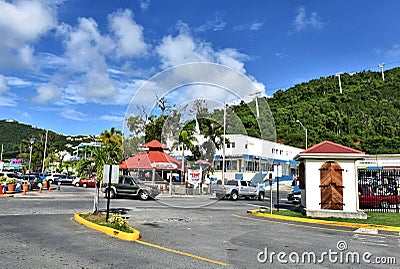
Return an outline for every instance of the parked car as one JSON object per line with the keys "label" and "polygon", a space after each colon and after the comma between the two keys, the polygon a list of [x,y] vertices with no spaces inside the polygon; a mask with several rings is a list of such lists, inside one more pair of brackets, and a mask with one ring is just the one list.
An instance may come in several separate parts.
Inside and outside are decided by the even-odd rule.
{"label": "parked car", "polygon": [[72,185],[77,186],[75,187],[79,187],[79,181],[82,179],[78,177],[74,178],[72,181]]}
{"label": "parked car", "polygon": [[23,180],[29,181],[31,185],[31,189],[37,189],[39,188],[39,184],[41,184],[43,183],[42,179],[40,179],[37,175],[29,174],[23,176]]}
{"label": "parked car", "polygon": [[360,208],[372,208],[376,207],[385,208],[390,208],[391,205],[395,205],[399,202],[398,199],[397,193],[394,193],[391,189],[387,189],[386,186],[378,186],[374,188],[368,185],[358,185],[359,197],[359,202]]}
{"label": "parked car", "polygon": [[301,202],[301,190],[297,190],[290,192],[287,196],[287,200],[295,204],[300,204]]}
{"label": "parked car", "polygon": [[236,200],[241,197],[248,198],[256,198],[259,200],[264,200],[265,192],[263,187],[257,185],[250,181],[236,180],[228,180],[225,185],[220,184],[216,184],[212,186],[212,192],[219,198],[229,198],[232,200]]}
{"label": "parked car", "polygon": [[73,180],[75,179],[74,177],[63,174],[59,176],[59,177],[54,180],[54,184],[59,184],[57,183],[64,184],[72,184]]}
{"label": "parked car", "polygon": [[85,178],[84,179],[80,179],[76,184],[75,182],[75,186],[87,188],[88,187],[95,187],[97,182],[95,178],[88,178],[90,179]]}
{"label": "parked car", "polygon": [[50,174],[46,176],[46,180],[52,184],[55,183],[58,178],[62,176],[62,174],[61,174],[53,173],[55,174]]}
{"label": "parked car", "polygon": [[120,175],[117,183],[113,183],[109,189],[108,185],[102,188],[102,193],[103,191],[105,197],[108,197],[108,189],[110,193],[110,198],[115,198],[118,196],[127,196],[138,197],[142,200],[147,200],[150,198],[155,198],[159,193],[158,189],[154,186],[146,185],[142,183],[136,178],[129,176],[124,175]]}

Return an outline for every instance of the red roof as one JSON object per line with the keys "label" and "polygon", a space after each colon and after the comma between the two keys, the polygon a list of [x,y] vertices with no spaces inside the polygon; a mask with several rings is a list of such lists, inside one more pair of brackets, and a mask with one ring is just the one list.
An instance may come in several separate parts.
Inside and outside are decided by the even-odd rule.
{"label": "red roof", "polygon": [[158,141],[154,140],[144,145],[150,149],[146,152],[142,152],[124,161],[120,165],[120,169],[137,169],[139,166],[139,169],[145,169],[150,170],[154,167],[158,170],[181,170],[181,162],[177,160],[171,156],[161,150],[167,147]]}
{"label": "red roof", "polygon": [[154,149],[168,149],[168,147],[157,140],[152,140],[152,141],[145,144],[145,147],[151,149],[149,150]]}
{"label": "red roof", "polygon": [[334,143],[330,141],[324,141],[306,150],[301,152],[301,154],[308,153],[326,153],[345,154],[364,154],[366,153],[355,149],[354,149],[338,144]]}

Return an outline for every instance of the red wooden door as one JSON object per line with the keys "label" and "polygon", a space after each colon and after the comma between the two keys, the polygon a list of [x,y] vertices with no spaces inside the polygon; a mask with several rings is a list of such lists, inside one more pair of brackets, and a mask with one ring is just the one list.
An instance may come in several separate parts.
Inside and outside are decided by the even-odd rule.
{"label": "red wooden door", "polygon": [[339,164],[335,162],[329,161],[331,162],[325,162],[320,169],[320,179],[321,201],[321,209],[343,210],[343,195],[342,174],[342,170]]}

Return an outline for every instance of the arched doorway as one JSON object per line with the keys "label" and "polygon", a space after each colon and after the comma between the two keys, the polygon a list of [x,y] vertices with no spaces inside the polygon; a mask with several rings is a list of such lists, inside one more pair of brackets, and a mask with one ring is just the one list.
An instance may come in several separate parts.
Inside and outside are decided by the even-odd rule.
{"label": "arched doorway", "polygon": [[322,209],[343,210],[343,189],[344,187],[342,183],[342,174],[343,168],[342,170],[339,164],[333,161],[329,161],[324,163],[320,169],[320,179],[321,201],[320,205]]}

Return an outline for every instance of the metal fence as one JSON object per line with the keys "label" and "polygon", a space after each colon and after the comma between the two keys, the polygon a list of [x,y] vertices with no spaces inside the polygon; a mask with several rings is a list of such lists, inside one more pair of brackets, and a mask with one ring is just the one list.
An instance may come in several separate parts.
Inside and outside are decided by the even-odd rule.
{"label": "metal fence", "polygon": [[394,212],[399,213],[399,204],[400,182],[400,169],[393,169],[389,170],[383,169],[378,169],[374,170],[368,169],[358,169],[358,181],[359,203],[360,209],[363,209],[367,211],[384,212]]}

